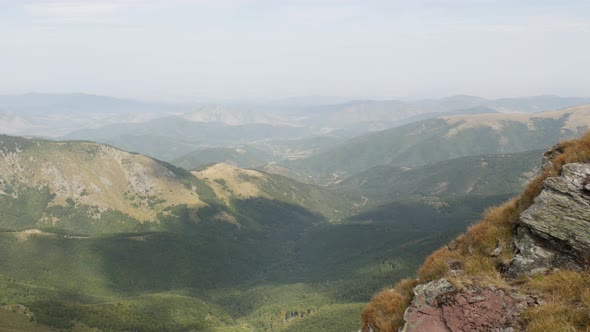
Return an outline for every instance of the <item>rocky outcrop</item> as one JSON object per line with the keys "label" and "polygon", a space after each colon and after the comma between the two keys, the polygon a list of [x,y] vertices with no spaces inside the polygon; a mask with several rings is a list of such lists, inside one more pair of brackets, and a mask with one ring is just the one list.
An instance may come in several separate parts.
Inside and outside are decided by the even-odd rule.
{"label": "rocky outcrop", "polygon": [[561,242],[579,253],[590,252],[590,232],[587,231],[590,224],[590,164],[575,163],[564,165],[560,176],[547,178],[544,183],[544,189],[531,207],[522,213],[520,217],[520,222],[528,227],[535,234],[547,240]]}
{"label": "rocky outcrop", "polygon": [[544,272],[549,269],[557,267],[565,267],[571,269],[578,269],[590,262],[590,207],[590,164],[573,163],[564,165],[560,176],[552,177],[545,180],[543,190],[535,199],[534,204],[520,215],[519,224],[514,242],[518,252],[507,272],[513,277],[522,274],[531,274]]}
{"label": "rocky outcrop", "polygon": [[[556,268],[580,271],[590,265],[590,163],[571,163],[563,166],[559,175],[547,178],[544,182],[542,191],[535,199],[533,204],[521,213],[516,226],[513,241],[514,255],[510,264],[498,266],[501,273],[508,280],[523,275],[547,273]],[[406,332],[469,331],[517,331],[524,330],[520,316],[528,307],[539,305],[543,301],[532,295],[519,295],[518,288],[499,288],[483,283],[471,282],[468,286],[458,289],[445,279],[425,283],[414,288],[414,298],[404,315],[405,324],[402,331]],[[544,154],[544,169],[548,169],[551,162],[564,151],[560,146],[555,146],[552,150]],[[499,249],[489,254],[496,257],[503,251]],[[472,281],[474,277],[462,275]]]}
{"label": "rocky outcrop", "polygon": [[483,286],[469,285],[459,290],[444,279],[417,286],[414,290],[414,299],[404,315],[405,325],[402,331],[407,332],[492,331],[514,331],[523,330],[518,316],[529,306],[537,303],[533,297],[519,295],[515,289],[506,290],[490,286]]}
{"label": "rocky outcrop", "polygon": [[564,153],[564,149],[562,145],[560,144],[556,144],[549,150],[543,153],[542,162],[542,169],[547,169],[552,167],[553,165],[553,160],[554,160],[560,155]]}

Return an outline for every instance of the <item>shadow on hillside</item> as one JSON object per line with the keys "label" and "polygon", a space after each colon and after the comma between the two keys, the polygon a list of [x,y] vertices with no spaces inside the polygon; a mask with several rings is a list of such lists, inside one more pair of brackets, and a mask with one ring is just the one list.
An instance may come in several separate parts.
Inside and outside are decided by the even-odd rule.
{"label": "shadow on hillside", "polygon": [[161,221],[161,226],[167,233],[151,233],[140,236],[122,237],[118,236],[106,237],[96,241],[94,246],[102,262],[102,269],[113,291],[129,294],[135,294],[140,292],[184,288],[194,288],[207,289],[219,287],[228,287],[263,279],[269,270],[280,269],[292,255],[295,244],[304,231],[315,224],[326,222],[323,217],[298,206],[278,201],[261,198],[243,200],[233,200],[230,209],[218,205],[196,212],[187,207],[175,208],[173,215]]}

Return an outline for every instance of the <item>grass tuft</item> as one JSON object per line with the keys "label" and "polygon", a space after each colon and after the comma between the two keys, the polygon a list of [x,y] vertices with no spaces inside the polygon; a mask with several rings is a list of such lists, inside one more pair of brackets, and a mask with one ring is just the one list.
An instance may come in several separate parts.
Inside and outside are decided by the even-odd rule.
{"label": "grass tuft", "polygon": [[535,332],[548,331],[577,331],[582,330],[586,331],[590,329],[590,273],[587,271],[581,272],[565,271],[558,271],[546,276],[542,275],[529,278],[527,283],[527,287],[540,292],[544,295],[546,302],[538,307],[527,310],[523,315],[528,324],[527,331]]}
{"label": "grass tuft", "polygon": [[417,284],[416,279],[407,278],[398,282],[394,289],[385,289],[374,295],[371,301],[362,314],[363,330],[371,330],[387,332],[396,332],[403,324],[403,315],[405,310],[411,301],[413,296],[413,289]]}

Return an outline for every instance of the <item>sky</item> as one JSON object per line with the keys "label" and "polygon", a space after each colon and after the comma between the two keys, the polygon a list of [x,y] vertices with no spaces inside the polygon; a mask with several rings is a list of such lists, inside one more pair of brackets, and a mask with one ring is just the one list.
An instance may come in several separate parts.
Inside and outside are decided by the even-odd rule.
{"label": "sky", "polygon": [[590,97],[590,1],[566,0],[286,0],[66,0],[0,1],[0,94],[35,92],[60,93],[79,92],[154,100],[268,100],[299,96],[333,96],[382,99],[439,97],[458,94],[466,94],[492,98],[547,94]]}

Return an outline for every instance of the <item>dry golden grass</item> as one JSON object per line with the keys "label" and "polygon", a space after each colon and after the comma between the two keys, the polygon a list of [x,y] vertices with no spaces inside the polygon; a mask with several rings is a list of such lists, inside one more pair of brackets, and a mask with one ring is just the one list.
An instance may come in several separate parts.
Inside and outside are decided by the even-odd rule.
{"label": "dry golden grass", "polygon": [[250,198],[254,197],[265,196],[260,187],[261,183],[268,181],[261,172],[253,170],[241,169],[225,163],[218,163],[200,171],[193,171],[192,174],[198,178],[206,182],[214,191],[217,197],[227,202],[233,197]]}
{"label": "dry golden grass", "polygon": [[507,122],[517,122],[525,125],[530,129],[536,128],[535,121],[542,119],[559,119],[567,116],[566,122],[563,128],[576,132],[580,126],[586,126],[590,127],[590,119],[588,116],[590,109],[590,105],[582,105],[554,111],[531,114],[519,114],[497,113],[470,115],[457,115],[441,117],[451,125],[457,126],[448,132],[447,137],[455,135],[463,130],[471,128],[486,127],[496,131],[501,131]]}
{"label": "dry golden grass", "polygon": [[558,271],[546,276],[538,276],[529,279],[526,285],[527,287],[541,292],[544,296],[547,302],[536,308],[530,309],[524,313],[524,317],[527,321],[527,331],[535,332],[548,331],[586,331],[590,330],[590,275],[587,271],[583,272],[569,271]]}
{"label": "dry golden grass", "polygon": [[[518,217],[517,199],[514,199],[498,207],[488,209],[485,213],[483,221],[468,228],[467,232],[456,239],[448,246],[436,251],[428,257],[418,272],[420,282],[428,282],[446,276],[451,269],[450,263],[459,261],[467,273],[475,275],[496,275],[497,266],[503,263],[511,253],[509,242],[512,236],[512,228]],[[501,246],[502,252],[496,257],[490,257],[490,253]]]}
{"label": "dry golden grass", "polygon": [[[499,206],[487,210],[482,221],[474,225],[448,245],[432,253],[418,271],[418,282],[424,283],[444,277],[455,279],[449,275],[453,265],[459,265],[469,277],[484,280],[489,284],[501,285],[506,283],[498,271],[498,267],[503,266],[513,258],[512,239],[515,226],[521,213],[533,204],[534,200],[542,190],[544,180],[549,177],[559,175],[564,164],[578,162],[590,162],[590,131],[579,139],[560,143],[562,153],[557,155],[548,168],[532,180],[520,196]],[[548,299],[547,303],[535,309],[527,311],[524,317],[528,323],[527,331],[590,331],[590,273],[586,272],[562,271],[539,279],[526,280],[522,286],[535,289]],[[403,323],[402,318],[404,312],[411,301],[412,293],[401,293],[396,286],[393,290],[382,291],[374,297],[363,314],[363,331],[367,331],[366,327],[370,326],[376,331],[395,331]],[[489,254],[497,248],[502,248],[500,253],[495,257]],[[404,280],[398,286],[409,285],[410,281]],[[466,278],[462,278],[459,282],[464,282]]]}
{"label": "dry golden grass", "polygon": [[[51,205],[67,206],[67,200],[72,199],[84,205],[114,210],[130,216],[140,221],[155,221],[158,212],[169,206],[184,204],[195,207],[205,206],[195,191],[187,187],[165,167],[160,162],[148,157],[129,153],[108,146],[91,143],[76,143],[68,144],[57,142],[44,141],[37,147],[33,147],[16,154],[0,158],[0,172],[5,180],[15,181],[25,187],[49,187],[52,193],[56,194]],[[151,207],[146,197],[152,197],[162,202]]]}
{"label": "dry golden grass", "polygon": [[404,279],[399,282],[394,289],[385,289],[374,295],[371,301],[362,314],[363,330],[371,330],[389,332],[395,332],[403,325],[403,315],[405,310],[409,305],[413,296],[413,289],[417,284],[416,279]]}

